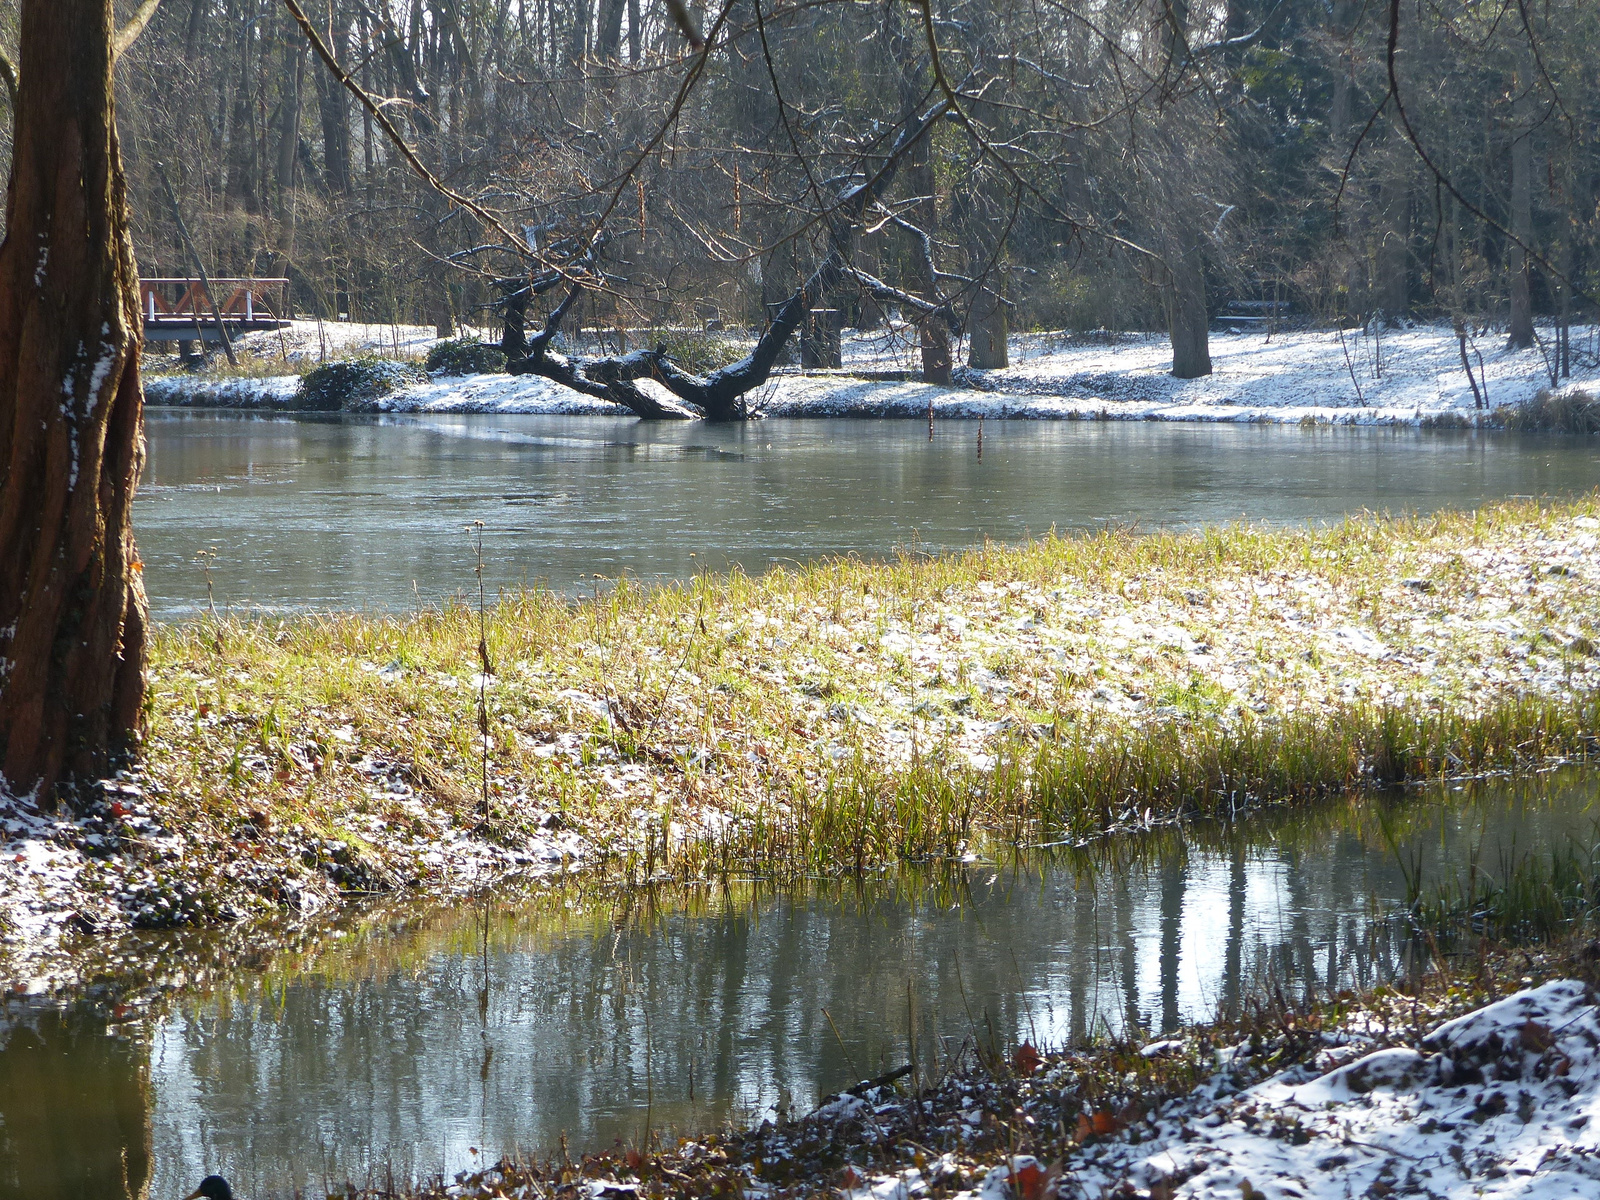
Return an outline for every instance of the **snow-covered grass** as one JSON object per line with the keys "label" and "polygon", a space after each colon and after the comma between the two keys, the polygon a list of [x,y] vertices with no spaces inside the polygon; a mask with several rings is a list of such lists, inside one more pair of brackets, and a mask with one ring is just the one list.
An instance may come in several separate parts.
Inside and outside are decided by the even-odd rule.
{"label": "snow-covered grass", "polygon": [[[163,625],[153,635],[150,715],[141,764],[86,817],[57,821],[13,800],[0,865],[0,907],[16,913],[10,947],[24,957],[50,953],[74,925],[102,931],[311,909],[354,891],[448,887],[570,861],[617,880],[838,872],[911,858],[956,857],[1053,829],[1076,839],[1260,800],[1280,802],[1383,781],[1508,766],[1591,750],[1600,716],[1600,505],[1592,498],[1546,507],[1525,503],[1411,521],[1357,520],[1324,530],[1234,528],[1140,537],[1115,533],[877,564],[846,560],[648,589],[625,583],[585,604],[543,590],[508,595],[485,614],[493,677],[479,679],[478,613],[464,604],[401,618],[346,613]],[[477,736],[480,683],[487,699],[489,820],[480,813],[485,748]]]}
{"label": "snow-covered grass", "polygon": [[[1437,323],[1368,335],[1361,330],[1299,329],[1265,334],[1213,334],[1213,375],[1191,381],[1171,377],[1168,339],[1152,334],[1107,335],[1021,334],[1012,336],[1010,369],[984,372],[961,369],[951,389],[881,376],[917,371],[917,352],[911,331],[899,326],[845,338],[843,372],[804,372],[787,367],[752,398],[771,416],[883,416],[947,418],[1200,420],[1406,424],[1442,418],[1476,423],[1495,409],[1519,406],[1551,386],[1545,350],[1508,351],[1498,334],[1474,339],[1468,353],[1487,408],[1477,410],[1453,330]],[[540,379],[489,375],[436,379],[386,398],[386,410],[519,413],[623,412]],[[428,329],[370,326],[295,327],[300,365],[313,365],[324,343],[342,353],[393,353],[420,358],[436,340]],[[228,385],[204,375],[152,379],[153,404],[282,404],[294,383],[280,380]],[[1574,374],[1565,389],[1600,386],[1600,327],[1574,328]],[[271,335],[256,334],[264,364],[272,352]]]}

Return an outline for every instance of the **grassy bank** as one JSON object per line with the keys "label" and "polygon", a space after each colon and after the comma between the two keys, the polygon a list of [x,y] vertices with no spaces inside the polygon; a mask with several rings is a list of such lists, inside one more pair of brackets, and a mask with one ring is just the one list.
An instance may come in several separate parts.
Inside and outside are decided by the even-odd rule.
{"label": "grassy bank", "polygon": [[622,882],[754,874],[774,878],[986,853],[1004,844],[1087,838],[1110,830],[1442,774],[1467,774],[1592,753],[1600,720],[1600,616],[1596,499],[1551,505],[1517,503],[1417,520],[1360,519],[1317,531],[1241,527],[1145,536],[1113,532],[935,558],[909,553],[885,564],[846,560],[650,589],[624,581],[581,603],[538,590],[401,617],[325,614],[283,619],[206,619],[156,631],[143,756],[94,810],[50,835],[83,855],[71,904],[0,881],[27,911],[68,911],[78,927],[163,926],[326,907],[352,891],[469,890],[509,875],[581,869]]}

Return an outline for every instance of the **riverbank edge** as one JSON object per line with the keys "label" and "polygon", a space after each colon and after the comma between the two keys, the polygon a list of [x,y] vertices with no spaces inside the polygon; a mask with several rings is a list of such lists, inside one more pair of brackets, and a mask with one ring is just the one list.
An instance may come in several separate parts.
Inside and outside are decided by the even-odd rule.
{"label": "riverbank edge", "polygon": [[[413,1180],[389,1193],[347,1184],[348,1200],[371,1200],[381,1194],[428,1200],[521,1195],[624,1200],[740,1196],[750,1200],[1095,1200],[1186,1200],[1232,1186],[1241,1197],[1345,1195],[1341,1167],[1349,1165],[1374,1199],[1394,1191],[1393,1177],[1435,1152],[1447,1169],[1455,1158],[1465,1187],[1530,1175],[1519,1133],[1539,1111],[1582,1110],[1600,1091],[1600,1068],[1592,1049],[1600,1022],[1600,947],[1587,927],[1537,947],[1477,939],[1471,950],[1443,954],[1436,943],[1412,976],[1359,990],[1300,994],[1267,980],[1246,992],[1236,1012],[1160,1034],[1139,1029],[1047,1050],[978,1026],[943,1063],[925,1048],[907,1047],[907,1066],[828,1096],[813,1112],[709,1131],[645,1131],[639,1142],[570,1156],[510,1154],[448,1179]],[[1582,1115],[1562,1129],[1538,1166],[1585,1170],[1596,1136]],[[1447,1144],[1468,1108],[1476,1142],[1465,1157]],[[1306,1167],[1332,1173],[1333,1193],[1307,1182]],[[1502,1090],[1523,1097],[1509,1112]]]}
{"label": "riverbank edge", "polygon": [[[888,384],[843,372],[831,389],[823,376],[809,379],[814,395],[770,401],[760,412],[761,420],[867,419],[1048,422],[1162,422],[1452,430],[1592,433],[1600,423],[1600,408],[1579,385],[1541,392],[1527,404],[1476,411],[1446,404],[1425,409],[1358,406],[1165,403],[1105,398],[1093,395],[1043,395],[1009,392],[993,384],[978,387]],[[627,408],[571,392],[538,378],[487,375],[439,378],[351,408],[342,415],[494,415],[635,418]],[[339,413],[308,412],[295,400],[299,375],[210,379],[182,376],[155,376],[144,381],[149,408],[329,418]],[[1581,426],[1573,429],[1568,414],[1574,408],[1585,410]],[[508,401],[503,394],[521,387],[529,394]],[[1550,408],[1561,408],[1563,420],[1544,417]]]}
{"label": "riverbank edge", "polygon": [[[1596,754],[1600,691],[1584,685],[1595,648],[1583,634],[1562,650],[1567,690],[1553,695],[1535,686],[1463,689],[1450,704],[1355,703],[1288,711],[1113,710],[1043,726],[1001,717],[978,759],[931,735],[923,753],[899,765],[860,754],[824,766],[802,739],[792,773],[756,777],[748,808],[734,794],[751,780],[723,774],[724,800],[699,751],[668,740],[665,695],[653,711],[540,682],[532,692],[562,698],[567,733],[546,728],[525,762],[598,766],[597,782],[574,792],[573,775],[494,778],[488,820],[479,811],[477,754],[454,760],[382,739],[384,713],[343,712],[336,688],[286,712],[296,679],[264,668],[304,669],[318,690],[342,670],[383,693],[409,672],[427,689],[399,703],[426,706],[472,682],[397,664],[428,652],[403,640],[426,628],[452,646],[486,621],[497,652],[547,618],[569,635],[583,620],[630,622],[653,606],[696,610],[694,588],[639,589],[577,606],[550,596],[520,597],[481,617],[465,607],[404,619],[314,615],[296,621],[196,622],[158,638],[152,730],[143,765],[102,783],[75,813],[42,814],[5,801],[10,840],[0,868],[0,883],[32,882],[75,854],[78,874],[60,873],[58,890],[9,887],[4,977],[17,993],[70,989],[135,928],[311,922],[378,893],[426,900],[578,873],[625,883],[858,871],[907,860],[963,859],[992,844],[1033,843],[1046,834],[1084,842],[1121,830],[1421,779],[1536,767]],[[1064,540],[964,557],[1001,583],[1045,555],[1122,555],[1130,575],[1092,584],[1093,595],[1125,596],[1145,565],[1187,552],[1257,557],[1257,568],[1336,547],[1452,544],[1453,519],[1371,522],[1336,532],[1248,532]],[[721,597],[697,602],[703,634],[709,603],[747,610],[749,589],[800,587],[847,568],[887,597],[930,595],[962,566],[939,559],[881,565],[835,564],[759,580],[699,581]],[[1594,499],[1559,506],[1505,506],[1479,517],[1527,550],[1536,529],[1593,520]],[[679,799],[644,817],[626,796],[609,808],[598,803],[619,778],[640,779],[648,768],[701,800],[696,814]],[[1545,591],[1560,585],[1585,603],[1549,621],[1592,621],[1593,589],[1578,570],[1535,552],[1532,569]],[[353,834],[316,811],[343,798],[370,814],[376,786],[394,805]],[[1393,579],[1388,606],[1437,595],[1442,583]],[[470,691],[438,728],[458,738],[472,724]],[[676,682],[690,652],[656,646]],[[846,726],[871,733],[872,714],[844,712]],[[783,757],[756,743],[752,763]],[[1191,580],[1182,573],[1164,584],[1182,593]],[[550,779],[569,787],[566,801],[549,793]],[[1195,704],[1212,701],[1192,676]]]}

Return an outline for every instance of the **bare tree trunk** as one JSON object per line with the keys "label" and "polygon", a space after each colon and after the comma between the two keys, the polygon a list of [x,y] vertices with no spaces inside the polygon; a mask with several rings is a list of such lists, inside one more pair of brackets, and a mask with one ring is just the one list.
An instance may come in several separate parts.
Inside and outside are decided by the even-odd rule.
{"label": "bare tree trunk", "polygon": [[639,0],[627,0],[629,64],[638,64],[641,53],[641,17]]}
{"label": "bare tree trunk", "polygon": [[[909,221],[929,239],[937,237],[938,211],[930,131],[909,148],[905,169],[907,187],[917,200],[910,208]],[[915,57],[914,43],[903,27],[897,6],[888,7],[888,35],[892,52],[900,64],[899,98],[903,113],[911,113],[923,94],[922,71]],[[919,322],[919,340],[923,381],[946,386],[951,382],[952,358],[947,324],[937,318],[928,318]],[[938,281],[934,271],[931,253],[922,255],[924,277],[919,291],[923,299],[935,302],[939,299]]]}
{"label": "bare tree trunk", "polygon": [[[1524,76],[1519,78],[1517,86],[1524,90],[1515,103],[1516,138],[1512,146],[1511,232],[1525,244],[1531,243],[1532,235],[1532,130],[1535,118],[1531,93]],[[1521,246],[1512,245],[1509,255],[1511,295],[1508,348],[1525,349],[1533,345],[1534,337],[1531,303],[1528,255]]]}
{"label": "bare tree trunk", "polygon": [[[1180,120],[1181,108],[1175,105],[1163,114],[1162,140],[1168,151],[1157,168],[1164,175],[1165,211],[1155,216],[1161,230],[1167,276],[1162,291],[1173,355],[1172,376],[1185,379],[1208,375],[1213,371],[1209,351],[1209,316],[1206,297],[1204,252],[1198,228],[1199,217],[1193,210],[1199,200],[1190,178],[1192,129],[1184,128]],[[1171,0],[1167,9],[1166,55],[1171,68],[1187,57],[1190,7],[1186,0]]]}
{"label": "bare tree trunk", "polygon": [[282,92],[279,111],[279,139],[276,158],[276,177],[278,208],[280,216],[288,211],[290,194],[293,188],[297,151],[300,135],[301,93],[307,50],[304,40],[297,36],[298,31],[290,25],[285,28],[282,49]]}
{"label": "bare tree trunk", "polygon": [[[345,90],[324,67],[318,66],[314,74],[318,97],[319,115],[323,133],[324,175],[331,191],[340,196],[347,195],[351,189],[351,153],[349,123],[349,103]],[[348,52],[349,18],[339,14],[333,27],[330,44],[341,58]]]}
{"label": "bare tree trunk", "polygon": [[[931,167],[931,135],[923,138],[911,152],[908,161],[909,186],[920,199],[913,207],[911,220],[931,238],[937,235],[938,217],[934,173]],[[950,384],[953,363],[948,328],[937,316],[923,319],[918,327],[923,381],[946,386]],[[930,265],[922,291],[925,299],[936,301],[939,293]]]}
{"label": "bare tree trunk", "polygon": [[1181,225],[1174,233],[1168,259],[1169,280],[1163,291],[1173,355],[1172,375],[1181,379],[1197,378],[1212,373],[1212,365],[1209,353],[1209,321],[1206,297],[1203,254],[1197,238],[1181,215],[1176,218]]}
{"label": "bare tree trunk", "polygon": [[596,57],[607,64],[617,61],[621,44],[622,24],[625,8],[625,0],[601,0],[596,45]]}
{"label": "bare tree trunk", "polygon": [[1009,367],[1007,306],[997,288],[1004,286],[1004,267],[998,264],[992,278],[980,287],[968,319],[969,352],[968,365],[976,369],[1001,369]]}
{"label": "bare tree trunk", "polygon": [[136,730],[144,692],[146,606],[131,526],[131,503],[143,456],[137,273],[127,226],[125,188],[114,121],[112,78],[112,0],[22,0],[20,19],[20,91],[5,243],[0,246],[0,565],[0,772],[14,793],[52,794],[61,782],[98,778]]}
{"label": "bare tree trunk", "polygon": [[1381,186],[1382,225],[1378,257],[1378,277],[1375,282],[1379,307],[1390,321],[1396,321],[1405,316],[1409,308],[1410,236],[1409,188],[1401,167],[1393,167]]}
{"label": "bare tree trunk", "polygon": [[254,23],[243,27],[240,33],[240,73],[228,127],[225,192],[226,200],[253,214],[259,211],[255,178],[255,160],[251,105],[252,85],[250,67],[250,44],[255,34]]}

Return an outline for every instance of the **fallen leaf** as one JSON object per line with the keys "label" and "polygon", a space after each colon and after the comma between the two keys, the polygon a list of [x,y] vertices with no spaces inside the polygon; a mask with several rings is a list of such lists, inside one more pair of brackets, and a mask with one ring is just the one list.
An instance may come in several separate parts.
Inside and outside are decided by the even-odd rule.
{"label": "fallen leaf", "polygon": [[1030,1043],[1024,1042],[1015,1051],[1012,1058],[1012,1067],[1017,1074],[1026,1077],[1032,1076],[1038,1068],[1042,1061],[1042,1057],[1036,1048]]}

